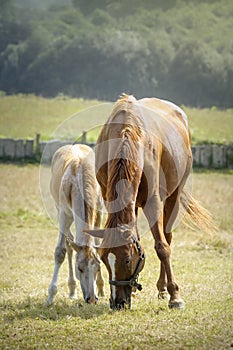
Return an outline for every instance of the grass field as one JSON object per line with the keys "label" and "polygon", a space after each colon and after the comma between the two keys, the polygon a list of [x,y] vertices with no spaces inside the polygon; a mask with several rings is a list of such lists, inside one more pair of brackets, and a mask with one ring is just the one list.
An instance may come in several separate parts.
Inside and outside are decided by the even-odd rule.
{"label": "grass field", "polygon": [[142,243],[146,250],[146,266],[139,277],[144,289],[132,300],[132,309],[120,312],[109,311],[109,286],[107,282],[107,274],[104,269],[106,297],[100,299],[97,305],[87,305],[82,300],[80,288],[78,286],[78,298],[75,302],[68,299],[67,276],[67,262],[65,262],[60,274],[58,295],[53,306],[48,309],[45,305],[47,290],[53,268],[53,253],[57,239],[57,230],[45,214],[39,194],[38,166],[33,165],[21,166],[10,164],[0,164],[1,210],[0,214],[1,240],[0,262],[1,272],[1,324],[0,349],[154,349],[230,349],[233,345],[233,288],[232,284],[233,268],[232,250],[233,246],[233,218],[232,214],[233,182],[233,175],[229,173],[211,172],[195,173],[193,177],[194,195],[211,211],[219,225],[219,232],[211,234],[205,234],[182,227],[176,229],[172,246],[173,256],[173,266],[177,280],[181,288],[181,293],[186,303],[186,308],[182,311],[168,309],[167,302],[158,300],[155,285],[159,270],[158,260],[153,248],[153,240],[141,215],[139,229],[142,234]]}
{"label": "grass field", "polygon": [[[67,261],[62,268],[59,280],[59,289],[54,305],[49,308],[45,306],[47,291],[53,269],[53,254],[57,239],[57,229],[45,212],[40,195],[39,176],[39,166],[35,165],[22,166],[10,164],[0,164],[0,189],[1,193],[0,216],[0,236],[1,242],[0,259],[1,277],[0,281],[1,307],[0,349],[85,349],[207,349],[229,349],[233,347],[233,288],[232,284],[233,268],[232,250],[233,246],[233,176],[232,172],[196,172],[193,176],[193,189],[195,197],[200,200],[205,207],[210,210],[219,226],[218,232],[208,234],[191,230],[181,225],[175,230],[172,248],[172,262],[176,278],[181,290],[181,294],[187,307],[182,311],[168,309],[167,302],[158,300],[155,286],[159,271],[159,263],[153,248],[154,243],[142,214],[140,218],[139,229],[146,252],[146,265],[139,278],[144,288],[132,301],[132,309],[119,312],[109,311],[109,288],[106,271],[103,266],[105,281],[105,297],[100,299],[97,305],[88,305],[83,302],[79,285],[78,288],[78,300],[69,301],[67,284],[68,270]],[[34,138],[38,131],[43,139],[73,135],[74,129],[78,136],[85,129],[93,129],[88,138],[96,139],[97,129],[92,127],[104,122],[111,105],[102,104],[98,101],[89,101],[59,97],[55,99],[45,99],[40,97],[19,95],[21,96],[0,96],[0,137]],[[189,117],[194,143],[205,141],[232,143],[233,110],[222,111],[184,108]]]}
{"label": "grass field", "polygon": [[[87,130],[91,129],[95,126],[101,124],[106,120],[111,108],[110,104],[101,106],[104,102],[93,100],[74,99],[59,97],[52,99],[47,99],[30,95],[18,95],[16,96],[0,96],[0,137],[25,138],[34,138],[37,133],[41,133],[41,138],[45,140],[52,138],[55,136],[62,137],[61,136],[74,138],[79,137],[83,130]],[[183,107],[188,116],[194,144],[205,142],[228,143],[232,142],[233,118],[233,109],[223,111],[214,109],[199,109]],[[98,129],[94,129],[88,136],[91,141],[96,139],[98,134]],[[88,107],[97,106],[94,110],[85,111]],[[68,120],[71,116],[75,117],[73,123]],[[62,135],[61,128],[66,130],[65,135]],[[54,131],[61,126],[57,133]],[[75,128],[73,127],[75,122]]]}

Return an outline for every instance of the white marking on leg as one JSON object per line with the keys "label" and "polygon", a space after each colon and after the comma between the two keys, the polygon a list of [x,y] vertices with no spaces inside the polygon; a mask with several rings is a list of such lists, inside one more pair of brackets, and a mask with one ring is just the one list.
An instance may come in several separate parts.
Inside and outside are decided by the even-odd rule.
{"label": "white marking on leg", "polygon": [[[115,281],[115,267],[116,257],[113,253],[109,253],[108,256],[108,261],[111,269],[112,275],[112,280]],[[112,289],[112,295],[114,301],[116,298],[116,287],[112,285],[111,287]]]}
{"label": "white marking on leg", "polygon": [[88,263],[89,279],[89,293],[90,301],[95,303],[96,300],[95,299],[96,294],[95,285],[95,274],[94,276],[95,265],[89,259]]}

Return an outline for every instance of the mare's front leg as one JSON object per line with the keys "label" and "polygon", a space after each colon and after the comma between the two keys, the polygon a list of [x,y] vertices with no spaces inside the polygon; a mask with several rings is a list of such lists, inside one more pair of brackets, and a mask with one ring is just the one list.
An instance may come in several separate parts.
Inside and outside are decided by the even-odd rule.
{"label": "mare's front leg", "polygon": [[100,270],[97,274],[96,284],[97,286],[98,296],[104,297],[105,293],[104,292],[104,280],[102,274],[101,267]]}
{"label": "mare's front leg", "polygon": [[54,298],[57,293],[58,287],[57,288],[57,283],[59,271],[61,266],[64,261],[66,253],[66,238],[65,236],[68,231],[70,226],[72,222],[72,218],[66,215],[66,214],[62,209],[60,210],[59,211],[59,236],[57,245],[54,254],[54,269],[52,279],[48,289],[48,292],[47,305],[51,305],[54,301]]}
{"label": "mare's front leg", "polygon": [[166,286],[166,276],[167,278],[167,290],[170,295],[169,306],[171,308],[184,308],[184,302],[180,297],[179,288],[177,284],[172,270],[170,258],[171,252],[169,244],[165,236],[164,231],[164,219],[163,204],[158,195],[153,195],[147,203],[143,209],[148,221],[153,235],[155,240],[155,249],[161,263],[161,267],[160,276],[158,283],[159,291],[163,292]]}

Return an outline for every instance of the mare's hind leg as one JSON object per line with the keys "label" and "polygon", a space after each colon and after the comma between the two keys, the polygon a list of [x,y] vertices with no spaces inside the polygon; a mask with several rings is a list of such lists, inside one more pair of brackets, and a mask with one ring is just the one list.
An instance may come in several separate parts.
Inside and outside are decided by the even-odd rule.
{"label": "mare's hind leg", "polygon": [[169,307],[174,308],[172,307],[180,308],[184,307],[184,303],[180,296],[179,292],[179,288],[176,282],[172,269],[170,256],[171,254],[170,246],[165,235],[164,230],[164,215],[163,204],[160,199],[160,195],[154,194],[147,203],[143,209],[148,221],[153,235],[155,240],[155,249],[158,256],[160,260],[163,265],[162,270],[163,275],[162,278],[163,279],[166,273],[167,279],[167,289],[170,295]]}
{"label": "mare's hind leg", "polygon": [[[171,245],[172,237],[172,227],[177,217],[179,209],[179,189],[177,189],[168,199],[167,197],[164,207],[164,224],[163,222],[164,230],[164,235],[169,246]],[[160,275],[157,283],[157,287],[159,292],[158,296],[161,300],[167,298],[167,277],[165,268],[163,263],[161,261],[160,266]],[[172,299],[169,304],[171,308],[172,306]]]}
{"label": "mare's hind leg", "polygon": [[[66,241],[67,254],[68,258],[69,276],[68,280],[69,296],[71,299],[76,297],[76,282],[74,277],[73,262],[73,249],[69,243],[70,242]],[[70,230],[68,232],[69,240],[70,238],[73,242],[73,236]]]}
{"label": "mare's hind leg", "polygon": [[61,266],[64,261],[66,253],[66,240],[65,235],[68,231],[72,223],[73,219],[72,217],[67,216],[65,212],[61,209],[59,212],[59,236],[57,245],[54,254],[54,269],[52,279],[48,289],[48,292],[47,305],[51,305],[54,301],[54,298],[57,293],[57,283],[59,271]]}

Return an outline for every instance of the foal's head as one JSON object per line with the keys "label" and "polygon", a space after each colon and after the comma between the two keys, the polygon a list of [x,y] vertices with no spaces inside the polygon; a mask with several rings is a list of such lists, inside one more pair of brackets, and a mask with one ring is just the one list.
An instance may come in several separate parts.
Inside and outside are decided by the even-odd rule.
{"label": "foal's head", "polygon": [[139,273],[144,268],[145,257],[144,252],[139,242],[139,241],[133,233],[126,229],[118,228],[113,230],[109,229],[101,230],[88,231],[88,233],[100,237],[102,236],[103,240],[100,251],[100,255],[109,273],[109,280],[111,293],[110,298],[110,308],[119,310],[127,306],[131,308],[131,295],[133,290],[137,289],[141,290],[141,286],[137,281]]}
{"label": "foal's head", "polygon": [[97,275],[100,271],[100,260],[97,251],[94,247],[84,246],[80,246],[73,242],[71,242],[73,249],[77,252],[76,257],[75,270],[76,276],[80,283],[83,294],[84,299],[87,303],[91,303],[95,304],[98,300],[96,293],[96,283]]}

